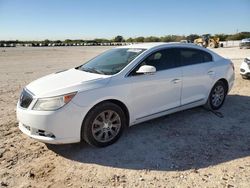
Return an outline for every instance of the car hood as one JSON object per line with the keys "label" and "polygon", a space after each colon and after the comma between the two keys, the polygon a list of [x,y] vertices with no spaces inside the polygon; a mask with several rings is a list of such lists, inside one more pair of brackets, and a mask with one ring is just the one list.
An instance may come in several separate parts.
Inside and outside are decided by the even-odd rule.
{"label": "car hood", "polygon": [[69,69],[69,70],[57,72],[38,79],[32,82],[26,86],[26,90],[27,88],[36,98],[57,96],[77,91],[84,91],[94,89],[101,87],[102,87],[107,84],[110,78],[110,76],[108,75],[104,75],[86,72],[80,70],[74,69]]}

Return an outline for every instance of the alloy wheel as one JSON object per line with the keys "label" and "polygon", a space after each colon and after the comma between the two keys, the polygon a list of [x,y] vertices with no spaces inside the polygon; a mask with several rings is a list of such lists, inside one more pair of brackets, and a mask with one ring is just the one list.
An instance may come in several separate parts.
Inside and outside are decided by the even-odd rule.
{"label": "alloy wheel", "polygon": [[107,110],[102,112],[94,119],[94,120],[92,124],[92,133],[94,138],[99,142],[108,142],[114,138],[119,132],[121,127],[121,119],[119,115],[115,111],[111,110]]}
{"label": "alloy wheel", "polygon": [[216,107],[220,106],[223,102],[225,96],[225,92],[223,87],[222,85],[218,85],[218,86],[214,88],[212,95],[212,105]]}

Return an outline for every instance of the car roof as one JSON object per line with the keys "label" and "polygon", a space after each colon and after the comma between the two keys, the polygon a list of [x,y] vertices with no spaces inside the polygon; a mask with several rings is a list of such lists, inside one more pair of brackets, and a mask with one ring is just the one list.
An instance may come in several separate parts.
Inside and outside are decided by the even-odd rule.
{"label": "car roof", "polygon": [[196,45],[191,43],[187,43],[173,42],[165,43],[167,42],[155,42],[151,43],[142,43],[132,44],[124,46],[118,47],[119,48],[131,48],[148,49],[160,47],[195,47],[200,48],[200,47]]}
{"label": "car roof", "polygon": [[157,49],[163,47],[161,48],[168,47],[180,47],[189,48],[198,49],[209,53],[213,56],[214,60],[217,60],[222,58],[223,57],[214,52],[209,49],[202,47],[192,43],[188,43],[172,42],[167,43],[163,42],[155,42],[153,43],[143,43],[133,44],[125,46],[121,46],[117,48],[131,48],[144,49],[148,50],[153,49]]}
{"label": "car roof", "polygon": [[135,48],[148,49],[158,46],[160,46],[168,43],[160,42],[156,42],[152,43],[140,43],[132,44],[120,47],[123,48]]}

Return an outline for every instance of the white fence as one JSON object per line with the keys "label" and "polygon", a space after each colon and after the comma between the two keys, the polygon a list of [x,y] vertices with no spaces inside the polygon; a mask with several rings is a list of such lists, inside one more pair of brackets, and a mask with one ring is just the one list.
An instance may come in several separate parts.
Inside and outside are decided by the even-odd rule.
{"label": "white fence", "polygon": [[220,41],[220,44],[223,44],[223,47],[239,47],[239,45],[241,41],[242,40],[235,40],[233,41]]}

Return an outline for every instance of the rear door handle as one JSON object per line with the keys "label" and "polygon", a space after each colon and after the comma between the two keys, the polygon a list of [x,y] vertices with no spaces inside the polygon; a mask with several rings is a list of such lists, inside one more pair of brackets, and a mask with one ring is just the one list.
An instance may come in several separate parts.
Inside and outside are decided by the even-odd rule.
{"label": "rear door handle", "polygon": [[214,75],[216,73],[213,71],[208,71],[207,74],[210,75]]}
{"label": "rear door handle", "polygon": [[179,79],[173,79],[171,82],[175,84],[179,83],[181,80]]}

